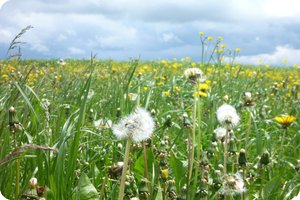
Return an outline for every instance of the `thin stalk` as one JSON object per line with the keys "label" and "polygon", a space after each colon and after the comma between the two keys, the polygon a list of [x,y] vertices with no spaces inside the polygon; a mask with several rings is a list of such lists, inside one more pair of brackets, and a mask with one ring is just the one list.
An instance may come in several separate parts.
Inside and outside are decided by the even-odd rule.
{"label": "thin stalk", "polygon": [[[147,180],[146,184],[148,189],[148,194],[147,199],[149,199],[151,195],[151,192],[150,183],[148,170],[147,155],[147,151],[146,146],[144,141],[142,142],[143,150],[144,162],[145,176]],[[137,102],[137,106],[140,106],[140,101],[141,89],[140,82],[140,78],[139,76],[138,87],[138,91]]]}
{"label": "thin stalk", "polygon": [[[15,195],[16,199],[18,198],[20,191],[20,161],[18,157],[16,160],[16,186],[15,190],[16,194]],[[14,133],[14,138],[15,148],[17,148],[17,144],[16,133]]]}
{"label": "thin stalk", "polygon": [[251,126],[252,118],[252,114],[250,109],[248,109],[248,114],[249,114],[247,127],[247,131],[245,145],[245,150],[247,150],[248,146],[249,136],[250,138]]}
{"label": "thin stalk", "polygon": [[259,199],[262,199],[262,190],[263,186],[264,174],[264,167],[261,167],[261,179],[259,193]]}
{"label": "thin stalk", "polygon": [[128,166],[129,157],[130,153],[130,149],[132,141],[130,138],[127,141],[126,146],[124,158],[124,163],[122,171],[121,181],[120,184],[119,195],[118,199],[121,200],[123,200],[125,188],[126,175]]}
{"label": "thin stalk", "polygon": [[205,45],[203,39],[201,39],[201,44],[202,48],[201,55],[201,63],[203,66],[204,62],[204,47]]}
{"label": "thin stalk", "polygon": [[105,187],[107,180],[108,176],[107,178],[107,175],[106,175],[101,187],[100,194],[100,200],[104,199],[104,195]]}
{"label": "thin stalk", "polygon": [[288,130],[289,129],[285,128],[283,134],[281,141],[281,145],[280,148],[282,151],[283,153],[283,149],[285,148],[283,148],[285,140],[285,138],[288,132]]}
{"label": "thin stalk", "polygon": [[235,160],[235,154],[233,152],[232,157],[232,174],[234,174]]}
{"label": "thin stalk", "polygon": [[148,170],[147,155],[147,151],[146,146],[144,140],[143,142],[143,150],[144,162],[145,172],[145,176],[147,180],[146,184],[148,189],[148,193],[149,191],[147,198],[148,199],[149,199],[151,195],[150,192],[151,192],[150,183]]}
{"label": "thin stalk", "polygon": [[224,164],[223,171],[224,177],[226,177],[227,169],[227,146],[228,134],[228,130],[226,130],[225,138],[224,145]]}
{"label": "thin stalk", "polygon": [[168,200],[167,195],[167,187],[166,183],[163,183],[163,200]]}
{"label": "thin stalk", "polygon": [[196,115],[197,109],[196,111],[197,105],[197,101],[198,99],[196,95],[195,94],[194,100],[193,117],[193,124],[192,133],[191,152],[191,163],[189,169],[188,180],[191,180],[192,172],[193,168],[194,156],[195,147],[194,149],[195,140],[196,124]]}
{"label": "thin stalk", "polygon": [[[247,167],[243,166],[243,180],[246,184],[245,178],[246,180],[246,168]],[[243,192],[242,195],[242,200],[245,200],[245,192]]]}
{"label": "thin stalk", "polygon": [[[190,169],[191,161],[191,142],[190,133],[190,129],[189,127],[187,128],[188,132],[188,139],[187,137],[188,141],[188,169]],[[187,191],[191,191],[189,190],[190,188],[190,181],[189,177],[190,177],[188,173],[187,178]],[[186,195],[186,199],[190,198],[189,197],[189,192],[187,192]]]}
{"label": "thin stalk", "polygon": [[197,153],[197,157],[196,162],[197,160],[197,165],[195,167],[195,175],[193,189],[192,194],[194,198],[195,191],[198,184],[197,185],[198,180],[199,166],[201,150],[202,147],[201,142],[202,137],[201,130],[201,104],[200,97],[199,97],[197,102],[198,102],[197,108],[198,120],[198,136]]}
{"label": "thin stalk", "polygon": [[[224,182],[226,181],[227,173],[227,142],[228,134],[228,130],[226,129],[225,139],[224,144],[224,161],[223,172],[225,181]],[[227,200],[227,196],[225,193],[224,199]],[[226,191],[226,188],[225,189]]]}

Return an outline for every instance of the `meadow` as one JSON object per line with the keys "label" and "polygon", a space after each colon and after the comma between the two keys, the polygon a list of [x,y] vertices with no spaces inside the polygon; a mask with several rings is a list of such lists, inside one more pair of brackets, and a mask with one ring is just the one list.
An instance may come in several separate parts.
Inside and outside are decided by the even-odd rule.
{"label": "meadow", "polygon": [[[224,64],[217,63],[211,64],[194,62],[188,58],[180,60],[141,61],[132,59],[128,61],[102,60],[92,58],[88,60],[0,60],[0,192],[8,199],[53,199],[57,200],[70,199],[120,199],[120,183],[124,182],[124,199],[258,199],[287,200],[297,196],[300,190],[300,126],[299,121],[300,89],[300,69],[296,67],[247,66],[232,63]],[[115,124],[122,123],[130,113],[137,112],[136,107],[141,107],[146,116],[154,121],[153,133],[141,140],[125,136],[117,137],[112,128]],[[227,118],[222,121],[222,116],[218,116],[219,108],[225,104],[231,105],[236,111],[235,119]],[[128,162],[128,170],[121,172]],[[198,74],[196,70],[201,69],[202,74]],[[131,125],[129,120],[124,127]]]}

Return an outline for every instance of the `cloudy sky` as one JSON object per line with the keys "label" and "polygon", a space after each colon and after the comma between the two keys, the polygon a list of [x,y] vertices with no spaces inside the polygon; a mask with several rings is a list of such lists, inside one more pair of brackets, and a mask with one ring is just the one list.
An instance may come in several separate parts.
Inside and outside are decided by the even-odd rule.
{"label": "cloudy sky", "polygon": [[300,7],[297,0],[188,0],[181,1],[169,0],[70,0],[0,0],[0,59],[4,59],[10,42],[19,31],[28,25],[35,27],[27,32],[21,40],[27,43],[22,46],[23,58],[89,58],[91,52],[97,53],[97,58],[104,59],[110,58],[117,59],[139,58],[152,60],[180,58],[188,56],[197,61],[201,60],[201,46],[199,32],[201,31],[216,38],[222,36],[227,47],[233,49],[237,47],[242,48],[238,61],[243,63],[258,64],[258,59],[264,64],[281,65],[283,58],[287,60],[287,65],[300,64]]}

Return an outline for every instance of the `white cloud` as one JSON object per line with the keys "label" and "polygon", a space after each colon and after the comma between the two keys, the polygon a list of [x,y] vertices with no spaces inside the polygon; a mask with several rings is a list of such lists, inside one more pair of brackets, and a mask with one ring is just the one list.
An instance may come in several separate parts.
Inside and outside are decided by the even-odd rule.
{"label": "white cloud", "polygon": [[34,43],[30,43],[31,48],[30,46],[30,48],[31,50],[39,52],[44,53],[49,51],[48,46],[47,48],[44,44],[37,42],[32,42]]}
{"label": "white cloud", "polygon": [[74,47],[69,47],[68,50],[69,53],[73,55],[78,55],[86,53],[81,49]]}
{"label": "white cloud", "polygon": [[0,10],[4,4],[10,0],[0,0]]}
{"label": "white cloud", "polygon": [[[240,56],[236,58],[236,62],[238,62],[246,64],[259,64],[278,65],[287,65],[291,66],[294,64],[299,64],[300,62],[300,49],[296,49],[289,46],[277,46],[275,52],[268,54],[262,54],[247,56]],[[287,64],[283,63],[283,59],[287,61]]]}
{"label": "white cloud", "polygon": [[285,18],[285,17],[290,18],[296,18],[300,19],[300,9],[299,2],[296,0],[284,0],[286,1],[278,0],[267,0],[264,2],[263,9],[265,13],[268,17]]}
{"label": "white cloud", "polygon": [[172,32],[166,32],[168,33],[163,33],[161,39],[162,41],[167,43],[168,42],[173,42],[178,43],[176,42],[181,42],[181,40],[177,37],[179,36],[177,36]]}
{"label": "white cloud", "polygon": [[0,43],[2,43],[6,44],[10,43],[10,42],[13,38],[13,37],[10,31],[6,30],[0,30]]}

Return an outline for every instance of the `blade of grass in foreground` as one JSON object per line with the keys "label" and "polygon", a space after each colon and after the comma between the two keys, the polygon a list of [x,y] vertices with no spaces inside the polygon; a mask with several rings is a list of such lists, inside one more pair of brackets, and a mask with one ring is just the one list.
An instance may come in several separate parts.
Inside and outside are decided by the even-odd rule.
{"label": "blade of grass in foreground", "polygon": [[81,107],[80,107],[78,120],[76,126],[75,132],[74,139],[71,143],[69,155],[67,176],[68,180],[67,185],[67,189],[69,186],[71,189],[74,182],[75,174],[74,174],[76,167],[77,159],[78,155],[78,151],[79,143],[81,135],[81,127],[84,122],[86,106],[87,101],[87,97],[89,92],[90,87],[92,78],[93,68],[92,70],[82,90],[83,90],[83,98],[81,102]]}

